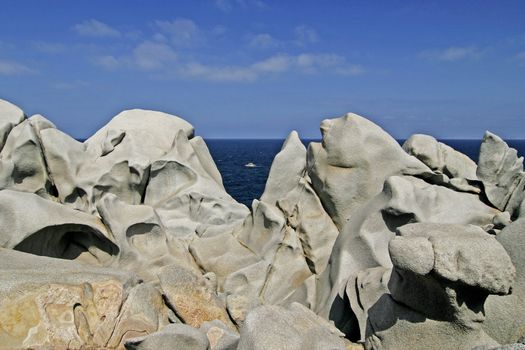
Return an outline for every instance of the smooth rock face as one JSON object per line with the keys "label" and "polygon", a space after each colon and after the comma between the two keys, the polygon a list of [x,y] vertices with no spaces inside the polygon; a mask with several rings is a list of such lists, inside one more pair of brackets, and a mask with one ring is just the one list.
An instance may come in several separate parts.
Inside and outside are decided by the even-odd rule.
{"label": "smooth rock face", "polygon": [[[399,229],[399,235],[390,242],[390,252],[394,266],[394,270],[388,284],[389,292],[385,292],[368,311],[367,336],[367,348],[380,349],[392,349],[415,348],[425,343],[427,348],[452,349],[469,349],[479,345],[498,344],[486,334],[480,325],[484,322],[483,304],[489,294],[508,294],[514,279],[515,270],[506,251],[493,236],[474,226],[431,224],[410,224]],[[437,345],[436,340],[447,335],[451,338]],[[403,335],[418,334],[417,338]],[[431,245],[425,245],[423,240],[427,240]],[[428,270],[432,259],[434,265]]]}
{"label": "smooth rock face", "polygon": [[428,171],[428,167],[414,157],[407,154],[392,137],[375,124],[360,116],[350,113],[342,117],[323,121],[321,127],[323,138],[322,144],[316,143],[311,143],[308,150],[308,172],[313,184],[315,191],[319,194],[324,206],[340,230],[352,216],[356,209],[381,191],[384,182],[389,176],[399,174],[416,174]]}
{"label": "smooth rock face", "polygon": [[13,128],[24,120],[25,116],[24,112],[18,107],[14,105],[7,101],[0,99],[0,152],[3,148],[8,135]]}
{"label": "smooth rock face", "polygon": [[205,334],[194,328],[183,324],[170,324],[162,329],[161,331],[143,337],[130,339],[125,344],[126,349],[131,350],[146,350],[169,349],[200,350],[207,350],[209,345]]}
{"label": "smooth rock face", "polygon": [[524,198],[525,175],[523,171],[523,157],[518,158],[516,150],[509,147],[501,138],[487,131],[480,148],[479,165],[477,172],[478,177],[483,183],[488,200],[497,208],[503,211],[507,211],[512,214],[520,205]]}
{"label": "smooth rock face", "polygon": [[482,145],[479,166],[460,153],[426,135],[413,135],[402,147],[376,124],[354,114],[322,122],[323,142],[304,146],[296,132],[291,132],[273,162],[263,195],[248,209],[226,193],[219,172],[203,139],[195,136],[191,124],[167,113],[134,109],[122,112],[83,144],[64,134],[41,114],[26,118],[21,109],[0,99],[0,349],[28,348],[49,349],[273,349],[364,349],[435,349],[494,348],[500,343],[515,343],[525,334],[523,241],[525,204],[522,159],[499,138],[488,132]]}
{"label": "smooth rock face", "polygon": [[37,131],[30,120],[25,120],[11,130],[0,153],[0,187],[2,188],[34,193],[46,198],[51,187],[52,183],[46,168],[46,164],[43,156]]}
{"label": "smooth rock face", "polygon": [[525,335],[525,247],[523,237],[525,230],[525,219],[522,218],[505,227],[496,237],[498,241],[505,249],[508,253],[516,269],[516,280],[512,287],[512,294],[500,297],[490,296],[485,305],[486,315],[487,319],[483,326],[487,333],[499,342],[503,344],[515,342]]}
{"label": "smooth rock face", "polygon": [[201,325],[200,330],[206,333],[210,346],[210,350],[236,350],[240,338],[238,333],[234,332],[221,322],[217,320],[206,322]]}
{"label": "smooth rock face", "polygon": [[416,157],[434,171],[440,172],[451,178],[463,178],[472,180],[477,179],[476,173],[477,167],[476,163],[467,156],[455,150],[446,144],[439,142],[433,137],[428,135],[416,134],[407,139],[402,146],[407,153]]}
{"label": "smooth rock face", "polygon": [[345,343],[341,338],[342,334],[335,327],[313,313],[299,304],[293,302],[288,309],[276,306],[262,306],[250,312],[247,317],[241,330],[241,336],[237,350],[280,349],[306,349],[346,349]]}
{"label": "smooth rock face", "polygon": [[113,242],[113,238],[99,218],[44,199],[34,194],[8,190],[1,190],[0,195],[0,246],[39,255],[60,258],[82,260],[97,265],[107,265],[119,250],[118,246]]}

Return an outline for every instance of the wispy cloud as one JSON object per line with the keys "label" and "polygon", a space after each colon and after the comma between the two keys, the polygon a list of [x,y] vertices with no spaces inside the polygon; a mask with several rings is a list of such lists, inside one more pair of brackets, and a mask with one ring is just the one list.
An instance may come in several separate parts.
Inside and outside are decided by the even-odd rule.
{"label": "wispy cloud", "polygon": [[32,43],[32,47],[36,50],[42,53],[51,54],[56,54],[64,52],[66,50],[66,46],[64,44],[51,42],[36,41]]}
{"label": "wispy cloud", "polygon": [[303,25],[299,26],[297,26],[294,30],[295,38],[296,36],[295,43],[301,46],[305,46],[306,45],[315,43],[319,41],[319,36],[317,32],[313,29]]}
{"label": "wispy cloud", "polygon": [[19,75],[32,74],[36,73],[36,71],[20,63],[11,61],[4,60],[0,60],[0,75],[5,75],[10,76]]}
{"label": "wispy cloud", "polygon": [[421,52],[419,56],[424,59],[437,61],[448,62],[454,62],[467,59],[478,58],[482,55],[484,50],[479,49],[475,46],[465,46],[463,47],[453,46],[444,49],[434,50],[429,50]]}
{"label": "wispy cloud", "polygon": [[305,53],[297,55],[278,54],[245,66],[212,66],[194,62],[187,64],[187,68],[182,73],[185,77],[222,82],[251,82],[267,75],[273,75],[290,72],[305,73],[311,74],[322,72],[340,75],[359,75],[366,72],[361,65],[349,64],[344,57],[332,54],[317,54]]}
{"label": "wispy cloud", "polygon": [[235,7],[246,8],[250,7],[262,9],[267,7],[266,3],[261,0],[215,0],[215,4],[217,8],[224,12],[228,12],[232,11]]}
{"label": "wispy cloud", "polygon": [[79,35],[83,36],[98,37],[120,37],[121,35],[120,31],[106,24],[95,19],[90,19],[78,24],[73,27],[74,31]]}
{"label": "wispy cloud", "polygon": [[165,43],[150,41],[143,41],[134,48],[130,54],[121,56],[107,55],[101,55],[93,57],[91,61],[94,65],[98,66],[106,70],[111,71],[124,68],[131,69],[137,69],[145,71],[159,71],[169,69],[177,59],[178,55],[170,46]]}
{"label": "wispy cloud", "polygon": [[203,41],[203,35],[201,31],[194,21],[190,19],[184,18],[177,18],[172,21],[155,21],[155,26],[163,33],[161,34],[169,37],[170,41],[175,45],[181,46],[182,45],[191,45],[199,43]]}
{"label": "wispy cloud", "polygon": [[144,70],[156,70],[165,68],[167,64],[171,63],[177,60],[177,53],[169,46],[167,44],[149,41],[145,41],[138,45],[133,52],[133,59],[135,64],[140,68]]}
{"label": "wispy cloud", "polygon": [[267,33],[261,33],[259,34],[253,35],[249,35],[248,37],[249,41],[248,45],[253,48],[264,49],[275,48],[280,46],[281,42],[269,34]]}
{"label": "wispy cloud", "polygon": [[92,59],[92,63],[95,65],[103,68],[110,71],[118,69],[121,65],[121,62],[117,58],[112,55],[104,55],[100,56],[97,56]]}
{"label": "wispy cloud", "polygon": [[[99,50],[94,52],[90,63],[109,71],[123,69],[147,72],[152,78],[173,79],[195,79],[220,82],[248,82],[255,81],[264,77],[273,77],[288,73],[301,74],[312,74],[321,73],[350,76],[365,74],[363,66],[349,63],[344,56],[331,53],[307,53],[293,54],[285,52],[278,52],[263,59],[255,59],[244,64],[229,63],[225,64],[210,62],[220,62],[216,56],[208,60],[209,55],[204,55],[202,49],[206,52],[210,47],[204,44],[222,34],[227,30],[223,27],[201,28],[192,20],[187,18],[177,18],[173,20],[156,20],[152,25],[153,30],[149,40],[143,40],[126,52],[117,53],[113,50],[101,55]],[[319,41],[319,36],[315,30],[303,25],[295,28],[293,38],[286,41],[279,40],[268,33],[261,33],[244,36],[248,42],[248,46],[252,48],[269,49],[292,47],[296,50],[298,45],[303,46]],[[248,6],[246,2],[231,1],[237,5],[242,6]]]}

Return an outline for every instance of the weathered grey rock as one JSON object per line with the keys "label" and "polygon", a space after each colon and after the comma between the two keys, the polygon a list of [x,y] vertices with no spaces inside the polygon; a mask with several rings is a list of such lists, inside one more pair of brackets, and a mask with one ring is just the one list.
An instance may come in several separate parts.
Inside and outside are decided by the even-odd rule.
{"label": "weathered grey rock", "polygon": [[490,296],[485,305],[486,321],[483,326],[487,333],[502,344],[516,342],[521,337],[525,336],[525,243],[524,239],[525,229],[525,219],[521,218],[503,229],[496,237],[498,241],[505,249],[508,253],[516,269],[516,280],[512,287],[512,294],[504,296]]}
{"label": "weathered grey rock", "polygon": [[0,154],[0,189],[9,189],[26,192],[35,193],[43,197],[48,198],[52,186],[52,182],[48,175],[46,164],[42,151],[39,138],[30,120],[25,120],[12,129],[6,139]]}
{"label": "weathered grey rock", "polygon": [[[177,117],[159,112],[136,110],[122,112],[83,144],[58,131],[51,122],[38,114],[25,120],[22,110],[0,100],[0,246],[78,261],[66,261],[0,249],[0,261],[13,259],[0,268],[0,348],[123,348],[156,348],[267,349],[339,349],[360,347],[343,339],[341,331],[352,340],[365,340],[368,349],[435,348],[470,348],[477,345],[496,346],[498,342],[515,342],[524,330],[522,297],[521,222],[511,223],[525,211],[523,171],[519,158],[500,140],[488,135],[482,147],[480,167],[458,152],[428,136],[414,135],[402,148],[378,126],[354,114],[322,122],[323,142],[310,144],[307,152],[295,131],[290,134],[273,163],[262,199],[254,200],[251,212],[226,193],[218,170],[202,138],[193,137],[193,126]],[[517,281],[513,284],[513,262],[517,269]],[[118,270],[96,269],[92,266],[110,266]],[[339,330],[322,318],[332,318]]]}
{"label": "weathered grey rock", "polygon": [[414,156],[427,165],[430,169],[444,174],[451,178],[463,178],[473,180],[477,179],[476,173],[477,167],[476,163],[467,156],[455,150],[451,147],[443,143],[439,142],[432,136],[420,134],[415,134],[408,138],[404,143],[402,147],[408,153]]}
{"label": "weathered grey rock", "polygon": [[168,227],[173,228],[172,232],[180,237],[203,236],[211,236],[232,230],[242,224],[249,212],[245,206],[238,203],[229,196],[213,174],[211,169],[212,176],[206,169],[212,168],[209,159],[203,165],[200,159],[204,158],[202,147],[196,151],[184,132],[181,130],[177,133],[174,145],[169,151],[152,162],[148,184],[144,197],[144,203],[155,207],[161,219]]}
{"label": "weathered grey rock", "polygon": [[227,277],[224,283],[224,290],[226,297],[226,302],[228,313],[235,323],[240,326],[244,321],[249,310],[251,310],[261,305],[261,300],[259,297],[269,272],[270,266],[267,261],[263,260],[259,262],[248,266],[233,273]]}
{"label": "weathered grey rock", "polygon": [[302,143],[297,132],[294,131],[288,135],[283,145],[280,152],[275,156],[269,173],[264,192],[260,200],[270,204],[276,204],[278,200],[295,188],[300,180],[304,175],[306,168],[306,148]]}
{"label": "weathered grey rock", "polygon": [[434,248],[429,240],[424,237],[407,238],[402,236],[400,237],[395,237],[390,241],[389,250],[393,265],[402,270],[411,271],[419,275],[425,275],[431,272],[434,267]]}
{"label": "weathered grey rock", "polygon": [[211,155],[207,146],[202,137],[196,136],[189,140],[202,166],[206,171],[219,185],[223,187],[222,177]]}
{"label": "weathered grey rock", "polygon": [[[390,254],[395,267],[399,270],[410,271],[416,274],[425,275],[431,271],[436,275],[446,280],[463,284],[493,294],[507,295],[514,281],[516,271],[507,252],[494,236],[488,234],[476,226],[467,226],[448,224],[427,224],[409,224],[400,228],[398,232],[401,236],[390,241]],[[413,252],[419,249],[422,245],[422,239],[427,239],[433,249],[420,250],[421,256],[432,252],[433,270],[427,270],[429,260],[423,258],[419,261],[409,260],[414,256]],[[396,262],[401,262],[397,266]]]}
{"label": "weathered grey rock", "polygon": [[28,120],[31,125],[34,129],[38,136],[39,135],[41,130],[50,129],[56,129],[56,126],[49,120],[43,116],[39,114],[35,114],[28,118]]}
{"label": "weathered grey rock", "polygon": [[276,306],[262,306],[253,310],[248,314],[241,331],[240,341],[237,350],[276,349],[302,349],[306,350],[311,349],[346,349],[346,344],[341,338],[343,334],[338,331],[335,327],[300,304],[294,303],[287,309]]}
{"label": "weathered grey rock", "polygon": [[289,226],[293,228],[299,238],[308,265],[312,273],[321,273],[326,267],[332,247],[339,232],[333,221],[326,212],[317,194],[312,187],[310,179],[307,174],[306,151],[296,132],[292,132],[287,138],[281,150],[274,159],[264,193],[261,197],[261,201],[276,205],[283,213]]}
{"label": "weathered grey rock", "polygon": [[[252,205],[252,214],[245,221],[242,229],[234,233],[240,243],[255,253],[262,261],[252,263],[257,268],[246,267],[233,274],[226,280],[224,290],[227,296],[228,310],[239,326],[249,310],[261,304],[287,304],[294,301],[312,306],[315,284],[309,283],[307,288],[303,288],[304,283],[314,274],[319,274],[326,268],[331,250],[338,233],[337,228],[323,207],[322,203],[313,189],[307,174],[305,161],[306,151],[297,134],[293,131],[286,140],[272,165],[268,182],[260,201],[255,200]],[[295,292],[300,288],[301,292]]]}
{"label": "weathered grey rock", "polygon": [[162,154],[163,152],[147,142],[152,136],[138,132],[124,136],[112,152],[102,155],[102,151],[91,144],[83,144],[54,129],[45,129],[40,132],[41,139],[50,174],[55,181],[59,199],[63,203],[76,209],[91,213],[96,214],[96,205],[105,193],[115,194],[121,200],[129,204],[140,204],[144,195],[145,188],[149,174],[150,161],[148,157]]}
{"label": "weathered grey rock", "polygon": [[210,346],[210,350],[236,350],[240,337],[238,333],[234,332],[226,326],[221,322],[217,320],[212,320],[214,321],[205,322],[201,325],[200,330],[205,333],[208,339]]}
{"label": "weathered grey rock", "polygon": [[[366,349],[398,349],[411,348],[444,349],[468,349],[485,344],[494,346],[498,343],[488,336],[481,326],[485,318],[483,306],[489,294],[508,294],[514,278],[515,270],[506,252],[494,237],[474,226],[431,224],[410,224],[400,228],[398,234],[390,243],[392,259],[394,270],[388,283],[388,288],[367,311]],[[422,252],[416,253],[417,249],[423,246],[422,238],[430,241],[432,249],[425,248]],[[428,272],[428,263],[433,256],[434,266]],[[412,261],[410,257],[415,257],[417,261]],[[432,257],[424,257],[430,253]],[[417,333],[417,337],[409,336]]]}
{"label": "weathered grey rock", "polygon": [[170,324],[158,332],[142,337],[128,339],[125,345],[126,349],[131,350],[147,350],[170,349],[199,350],[205,350],[209,349],[208,339],[204,333],[190,326],[182,324]]}
{"label": "weathered grey rock", "polygon": [[4,100],[0,99],[0,152],[3,148],[8,135],[13,128],[24,120],[25,116],[24,112],[20,108],[9,102]]}
{"label": "weathered grey rock", "polygon": [[515,343],[513,344],[508,344],[494,347],[494,346],[485,345],[481,346],[477,346],[471,349],[474,350],[525,350],[525,345],[520,343]]}
{"label": "weathered grey rock", "polygon": [[0,247],[18,250],[34,254],[67,259],[76,259],[97,265],[108,265],[119,250],[118,246],[114,243],[111,235],[99,218],[81,212],[42,198],[34,194],[7,190],[1,190],[0,195]]}
{"label": "weathered grey rock", "polygon": [[488,199],[494,206],[502,211],[507,211],[512,214],[518,209],[525,196],[524,192],[525,182],[525,175],[523,171],[523,157],[518,158],[517,151],[509,146],[499,137],[489,132],[486,132],[480,148],[479,164],[477,172],[478,177],[483,183],[485,189],[485,193]]}
{"label": "weathered grey rock", "polygon": [[340,118],[322,121],[321,130],[323,137],[323,143],[310,143],[308,151],[308,172],[315,190],[320,197],[324,207],[332,218],[337,226],[341,230],[345,224],[354,214],[359,207],[381,192],[385,180],[392,175],[409,174],[417,174],[430,171],[428,167],[414,157],[407,154],[392,137],[375,124],[358,115],[350,113]]}
{"label": "weathered grey rock", "polygon": [[109,135],[117,135],[123,132],[127,134],[136,132],[146,134],[154,135],[157,137],[143,140],[144,144],[151,148],[169,149],[172,145],[176,135],[179,130],[183,130],[189,139],[193,136],[194,130],[193,126],[186,121],[178,117],[163,112],[139,109],[134,109],[121,112],[86,141],[88,148],[101,148]]}
{"label": "weathered grey rock", "polygon": [[243,245],[229,232],[211,237],[205,237],[193,241],[190,245],[189,249],[198,266],[205,271],[210,271],[215,273],[218,279],[218,287],[219,291],[223,291],[224,280],[230,275],[236,271],[260,261],[260,258],[253,252]]}
{"label": "weathered grey rock", "polygon": [[[360,208],[338,237],[330,258],[330,269],[325,272],[329,275],[318,288],[330,291],[326,300],[319,302],[321,315],[328,317],[334,300],[341,296],[348,280],[354,281],[359,272],[370,268],[379,267],[391,268],[391,260],[388,251],[388,243],[394,235],[397,228],[409,222],[438,223],[485,226],[491,225],[494,217],[499,211],[486,205],[479,200],[479,196],[471,193],[457,192],[445,187],[433,185],[413,176],[392,176],[386,180],[382,193],[378,195]],[[339,308],[333,307],[337,314],[330,317],[339,325],[337,319],[348,313],[339,314]]]}
{"label": "weathered grey rock", "polygon": [[97,210],[100,214],[102,219],[111,231],[115,241],[119,248],[118,262],[113,263],[123,269],[136,272],[144,281],[156,281],[161,268],[167,265],[178,264],[196,272],[200,271],[189,251],[186,244],[177,237],[168,234],[155,209],[146,205],[132,205],[122,202],[114,194],[105,194],[98,203]]}

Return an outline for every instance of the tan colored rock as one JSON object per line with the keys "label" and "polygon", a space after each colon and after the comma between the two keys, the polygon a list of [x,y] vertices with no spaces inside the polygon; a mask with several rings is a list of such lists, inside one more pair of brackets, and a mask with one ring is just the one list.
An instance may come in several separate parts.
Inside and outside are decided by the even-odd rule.
{"label": "tan colored rock", "polygon": [[135,332],[155,332],[164,321],[165,307],[157,291],[157,301],[145,297],[147,288],[136,286],[138,280],[131,274],[111,269],[90,267],[77,262],[37,256],[0,248],[0,257],[3,262],[0,271],[0,349],[29,348],[73,349],[98,348],[115,348],[122,345],[122,340]]}
{"label": "tan colored rock", "polygon": [[230,320],[225,305],[217,296],[215,291],[210,289],[206,279],[193,273],[187,269],[174,265],[163,267],[159,275],[160,285],[168,304],[185,323],[193,327],[198,328],[206,321],[216,320],[220,321],[233,330],[237,329]]}

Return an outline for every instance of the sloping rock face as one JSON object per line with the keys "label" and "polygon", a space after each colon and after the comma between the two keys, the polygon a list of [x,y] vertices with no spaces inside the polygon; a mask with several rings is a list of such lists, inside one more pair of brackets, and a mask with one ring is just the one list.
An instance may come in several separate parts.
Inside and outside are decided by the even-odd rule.
{"label": "sloping rock face", "polygon": [[413,135],[402,147],[380,127],[355,113],[321,122],[322,141],[305,147],[296,132],[291,132],[273,162],[263,195],[248,208],[227,195],[219,172],[203,139],[197,136],[189,122],[166,113],[136,109],[122,112],[82,144],[65,134],[40,114],[27,118],[21,109],[0,99],[0,309],[0,349],[160,349],[452,349],[491,348],[516,342],[525,335],[523,242],[525,203],[522,158],[496,135],[487,133],[482,143],[479,164],[428,135]]}
{"label": "sloping rock face", "polygon": [[487,198],[498,209],[509,212],[512,216],[518,216],[520,213],[519,208],[524,199],[525,175],[523,171],[523,157],[518,157],[516,150],[509,147],[501,138],[487,131],[484,137],[480,150],[479,164],[477,175],[484,185]]}

